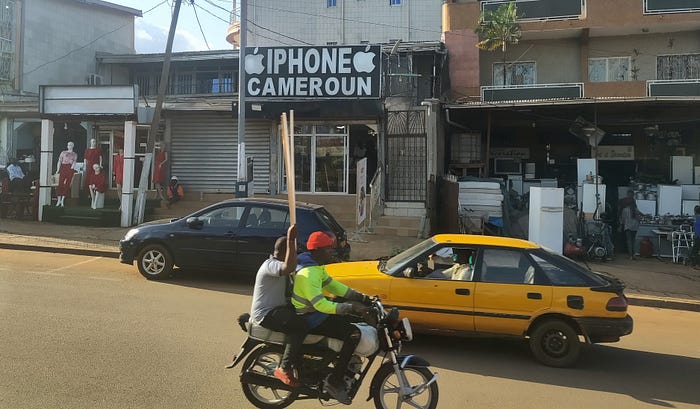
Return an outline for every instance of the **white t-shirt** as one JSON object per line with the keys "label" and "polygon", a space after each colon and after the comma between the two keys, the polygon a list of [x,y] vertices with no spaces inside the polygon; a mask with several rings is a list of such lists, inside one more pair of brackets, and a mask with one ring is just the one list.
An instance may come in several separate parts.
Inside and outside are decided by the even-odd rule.
{"label": "white t-shirt", "polygon": [[251,308],[251,319],[253,323],[259,325],[268,313],[275,308],[286,304],[286,287],[290,277],[280,275],[285,262],[276,259],[270,256],[260,267],[257,273],[255,283]]}

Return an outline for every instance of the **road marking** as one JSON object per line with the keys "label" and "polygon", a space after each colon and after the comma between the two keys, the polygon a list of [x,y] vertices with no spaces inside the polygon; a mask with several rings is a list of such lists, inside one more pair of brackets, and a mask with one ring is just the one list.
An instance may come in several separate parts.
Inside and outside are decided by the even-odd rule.
{"label": "road marking", "polygon": [[120,279],[112,278],[100,277],[88,277],[89,279],[102,280],[107,281],[120,282],[124,280]]}
{"label": "road marking", "polygon": [[28,274],[42,275],[55,276],[65,276],[65,274],[49,272],[41,272],[27,271]]}
{"label": "road marking", "polygon": [[93,258],[76,263],[69,265],[50,270],[47,271],[49,272],[53,272],[65,270],[69,269],[98,260],[102,258],[103,257],[93,257]]}

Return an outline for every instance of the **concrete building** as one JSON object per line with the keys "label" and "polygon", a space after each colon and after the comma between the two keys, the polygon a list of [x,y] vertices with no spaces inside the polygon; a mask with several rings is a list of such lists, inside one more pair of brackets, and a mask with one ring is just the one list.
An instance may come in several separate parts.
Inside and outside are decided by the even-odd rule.
{"label": "concrete building", "polygon": [[[668,168],[673,155],[694,156],[696,166],[700,152],[697,107],[700,96],[700,1],[618,0],[552,0],[516,1],[523,38],[518,44],[508,46],[505,54],[478,50],[475,30],[483,12],[508,2],[499,0],[475,1],[447,1],[443,6],[443,31],[450,58],[451,98],[445,106],[448,131],[448,170],[458,174],[479,174],[506,178],[510,172],[532,180],[555,179],[560,187],[572,186],[576,192],[577,158],[596,158],[608,193],[606,201],[611,208],[615,208],[619,188],[626,189],[631,180],[647,179],[670,184],[674,179]],[[511,169],[502,168],[505,159],[513,161]]]}
{"label": "concrete building", "polygon": [[[248,0],[248,46],[350,44],[373,43],[385,43],[398,40],[406,42],[439,41],[441,37],[441,23],[440,0],[384,0],[378,1],[332,0],[282,2],[274,0]],[[233,13],[233,19],[228,38],[232,44],[237,44],[239,31],[239,17]],[[239,10],[240,0],[233,0],[234,9]]]}
{"label": "concrete building", "polygon": [[[39,147],[40,123],[38,105],[39,85],[55,84],[70,85],[102,84],[103,79],[97,72],[94,55],[98,51],[125,53],[134,53],[134,18],[141,16],[141,11],[98,0],[0,0],[0,91],[2,95],[0,102],[0,165],[5,165],[8,158],[13,157],[28,161],[24,164],[29,172],[36,171]],[[81,152],[85,149],[92,128],[86,124],[67,119],[56,124],[55,153],[65,149],[66,140],[74,140],[76,151]]]}

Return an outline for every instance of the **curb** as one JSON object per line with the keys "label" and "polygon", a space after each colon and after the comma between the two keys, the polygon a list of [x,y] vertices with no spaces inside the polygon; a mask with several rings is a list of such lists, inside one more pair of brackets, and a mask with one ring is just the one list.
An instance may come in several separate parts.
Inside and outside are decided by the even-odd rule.
{"label": "curb", "polygon": [[633,294],[631,295],[627,295],[629,305],[651,307],[664,309],[683,310],[687,311],[700,312],[700,303],[699,301],[668,298],[662,298],[638,296]]}
{"label": "curb", "polygon": [[5,243],[0,243],[0,249],[43,252],[67,254],[87,256],[111,258],[119,258],[119,252],[117,251],[101,250],[57,247],[33,245],[29,245]]}

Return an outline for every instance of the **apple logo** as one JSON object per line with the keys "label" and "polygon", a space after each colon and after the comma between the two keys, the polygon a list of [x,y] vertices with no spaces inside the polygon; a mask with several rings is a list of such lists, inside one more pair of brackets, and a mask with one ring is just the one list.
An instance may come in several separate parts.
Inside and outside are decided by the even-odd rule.
{"label": "apple logo", "polygon": [[245,57],[245,63],[244,61],[245,69],[246,74],[253,74],[257,75],[262,73],[266,69],[262,61],[265,55],[261,54],[258,54],[258,47],[256,47],[253,52],[253,54],[247,54]]}
{"label": "apple logo", "polygon": [[368,52],[370,48],[370,45],[367,45],[364,52],[357,52],[353,57],[353,66],[357,72],[362,72],[371,73],[375,69],[375,65],[373,61],[375,54],[374,52]]}

